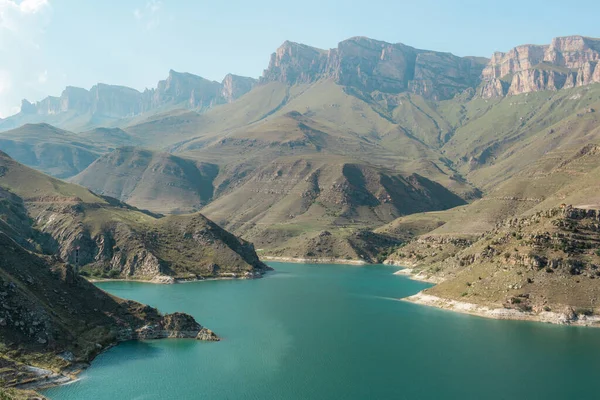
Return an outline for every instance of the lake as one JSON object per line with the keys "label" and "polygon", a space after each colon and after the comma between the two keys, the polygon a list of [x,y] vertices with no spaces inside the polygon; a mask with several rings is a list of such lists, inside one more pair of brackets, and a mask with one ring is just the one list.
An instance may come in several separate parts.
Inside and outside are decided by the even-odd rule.
{"label": "lake", "polygon": [[109,400],[124,399],[262,399],[294,400],[302,399],[568,399],[600,398],[596,383],[600,367],[600,329],[558,326],[531,322],[490,320],[403,302],[396,300],[416,293],[429,285],[392,274],[399,268],[387,266],[359,266],[268,263],[277,270],[258,280],[221,280],[169,285],[158,285],[130,282],[98,282],[99,287],[115,295],[149,304],[165,312],[184,311],[224,338],[221,342],[199,342],[192,340],[161,340],[124,343],[100,355],[75,383],[43,391],[45,395],[56,400],[79,399]]}

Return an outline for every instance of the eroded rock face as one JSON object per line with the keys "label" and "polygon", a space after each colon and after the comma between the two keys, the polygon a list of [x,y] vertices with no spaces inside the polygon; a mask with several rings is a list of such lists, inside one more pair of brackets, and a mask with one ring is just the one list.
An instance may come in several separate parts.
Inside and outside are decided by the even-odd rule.
{"label": "eroded rock face", "polygon": [[[600,82],[600,68],[597,64],[600,60],[600,39],[589,38],[580,36],[554,38],[550,45],[528,45],[518,46],[506,53],[497,52],[492,57],[489,63],[482,72],[482,84],[479,89],[479,95],[484,98],[488,98],[532,92],[543,90],[555,90],[587,85]],[[510,85],[502,84],[500,80],[511,83]]]}
{"label": "eroded rock face", "polygon": [[202,326],[190,315],[181,313],[162,315],[155,308],[132,301],[119,299],[104,292],[78,275],[70,265],[63,263],[56,257],[41,256],[26,250],[4,233],[4,229],[0,227],[0,335],[2,347],[1,375],[4,382],[24,383],[34,380],[46,380],[46,375],[28,373],[28,367],[20,362],[37,364],[43,355],[43,368],[52,365],[55,372],[89,362],[103,350],[121,341],[141,339],[185,338],[218,342],[218,337],[210,330]]}
{"label": "eroded rock face", "polygon": [[238,98],[253,88],[256,81],[255,79],[231,75],[227,75],[222,83],[211,81],[189,73],[182,73],[171,70],[167,79],[159,81],[156,88],[140,92],[129,87],[101,84],[97,84],[89,90],[68,86],[59,97],[50,96],[36,103],[23,100],[21,107],[21,114],[53,115],[68,112],[74,112],[80,114],[90,113],[99,116],[117,118],[131,117],[147,111],[168,105],[178,105],[192,109],[204,110],[219,104],[230,102]]}
{"label": "eroded rock face", "polygon": [[339,43],[338,47],[327,51],[292,42],[285,42],[271,57],[269,68],[264,72],[261,82],[279,81],[290,84],[309,83],[321,79],[334,79],[337,83],[367,92],[398,93],[408,91],[434,99],[448,99],[468,88],[477,86],[482,69],[486,60],[468,57],[462,58],[450,54],[417,49],[401,44],[392,44],[363,37],[355,37]]}
{"label": "eroded rock face", "polygon": [[257,80],[253,78],[238,76],[239,75],[228,74],[222,82],[222,87],[221,94],[224,99],[229,103],[233,102],[233,101],[242,96],[251,90],[256,84]]}
{"label": "eroded rock face", "polygon": [[136,329],[126,329],[121,332],[120,340],[142,340],[172,338],[191,338],[206,341],[220,341],[220,338],[213,332],[197,323],[193,317],[184,313],[177,312],[172,314],[167,314],[163,316],[157,321],[142,326]]}
{"label": "eroded rock face", "polygon": [[234,236],[199,214],[188,216],[177,216],[161,219],[150,225],[141,227],[114,220],[106,220],[99,229],[93,228],[82,220],[85,215],[104,211],[101,205],[87,205],[75,202],[64,204],[57,203],[47,204],[40,202],[30,206],[30,211],[35,217],[36,226],[46,239],[45,247],[50,251],[59,255],[61,259],[80,269],[102,272],[112,278],[125,278],[149,280],[159,283],[173,283],[177,280],[193,280],[220,277],[250,279],[259,277],[270,268],[259,260],[253,245]]}

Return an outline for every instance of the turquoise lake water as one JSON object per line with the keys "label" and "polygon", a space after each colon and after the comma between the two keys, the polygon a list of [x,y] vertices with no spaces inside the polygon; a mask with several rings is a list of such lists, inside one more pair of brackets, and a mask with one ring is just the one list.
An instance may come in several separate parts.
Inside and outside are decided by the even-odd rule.
{"label": "turquoise lake water", "polygon": [[211,343],[188,340],[164,340],[124,343],[99,356],[76,383],[44,391],[45,396],[55,400],[78,399],[110,400],[125,399],[261,399],[358,399],[600,399],[600,329],[566,327],[530,322],[488,320],[394,300],[417,292],[428,286],[393,274],[398,268],[386,266],[354,266],[271,263],[276,271],[259,280],[215,281],[168,285],[120,282],[100,283],[99,287],[116,295],[150,304],[164,312],[185,311],[224,338],[221,342]]}

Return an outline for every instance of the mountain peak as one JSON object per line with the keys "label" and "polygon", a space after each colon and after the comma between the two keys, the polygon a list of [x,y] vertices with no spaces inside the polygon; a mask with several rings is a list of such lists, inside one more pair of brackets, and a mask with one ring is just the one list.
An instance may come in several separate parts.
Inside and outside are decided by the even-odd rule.
{"label": "mountain peak", "polygon": [[517,46],[506,53],[495,52],[487,67],[482,72],[483,85],[479,88],[479,95],[485,98],[547,90],[556,90],[600,82],[600,68],[597,64],[600,60],[600,39],[589,38],[577,35],[554,38],[550,45],[525,45]]}
{"label": "mountain peak", "polygon": [[434,99],[445,99],[450,98],[466,89],[477,86],[483,65],[478,59],[457,57],[451,54],[420,50],[401,44],[392,44],[362,36],[356,36],[340,42],[336,48],[327,51],[296,43],[287,41],[272,54],[268,69],[264,71],[261,82],[277,81],[292,84],[310,83],[320,79],[334,79],[338,84],[351,87],[368,92],[398,93],[409,91]]}

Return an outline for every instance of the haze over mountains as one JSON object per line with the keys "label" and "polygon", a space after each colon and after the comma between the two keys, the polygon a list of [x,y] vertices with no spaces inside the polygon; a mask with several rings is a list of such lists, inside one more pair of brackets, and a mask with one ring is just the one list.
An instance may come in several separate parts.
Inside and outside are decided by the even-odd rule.
{"label": "haze over mountains", "polygon": [[[0,122],[0,130],[27,122],[54,124],[62,130],[46,125],[28,125],[0,134],[0,144],[18,161],[141,208],[160,213],[188,213],[200,210],[218,223],[272,254],[302,256],[318,247],[325,256],[373,259],[377,255],[351,239],[358,232],[368,232],[409,214],[442,210],[486,199],[505,182],[529,169],[537,170],[536,161],[554,151],[576,150],[595,140],[600,56],[599,39],[576,36],[554,39],[549,46],[523,45],[504,53],[495,53],[491,58],[463,57],[360,37],[344,40],[335,49],[325,50],[287,41],[274,52],[260,80],[229,76],[221,83],[174,71],[154,89],[141,93],[128,88],[99,85],[88,91],[68,87],[60,98],[48,98],[34,105],[25,102],[21,112]],[[328,237],[322,233],[334,233],[329,246],[303,246]],[[375,235],[367,240],[389,244],[389,238]],[[485,227],[496,222],[491,216]],[[512,210],[524,210],[520,207],[505,206]]]}

